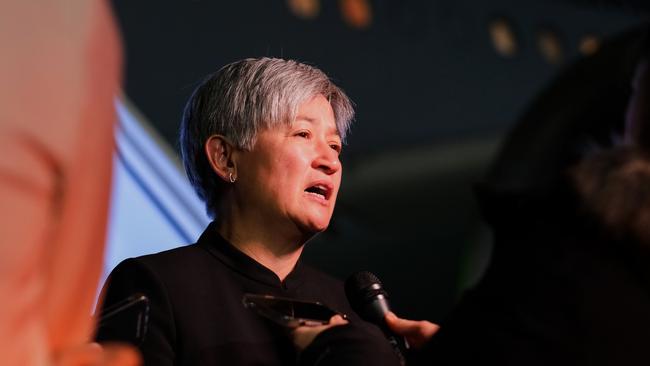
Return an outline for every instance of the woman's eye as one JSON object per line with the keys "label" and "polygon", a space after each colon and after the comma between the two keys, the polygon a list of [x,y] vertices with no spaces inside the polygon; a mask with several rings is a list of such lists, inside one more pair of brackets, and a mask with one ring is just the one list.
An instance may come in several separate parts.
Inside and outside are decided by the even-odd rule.
{"label": "woman's eye", "polygon": [[309,132],[305,131],[302,131],[298,132],[294,135],[296,136],[305,138],[309,137]]}
{"label": "woman's eye", "polygon": [[342,149],[340,145],[336,144],[333,144],[329,146],[338,153],[340,154]]}

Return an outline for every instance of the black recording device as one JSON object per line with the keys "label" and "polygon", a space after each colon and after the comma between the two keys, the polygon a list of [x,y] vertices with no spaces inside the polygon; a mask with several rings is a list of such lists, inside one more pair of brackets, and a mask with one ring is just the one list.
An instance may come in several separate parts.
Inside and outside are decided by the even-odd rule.
{"label": "black recording device", "polygon": [[98,317],[99,319],[98,326],[102,329],[102,333],[109,335],[109,339],[118,339],[121,341],[127,342],[137,346],[143,342],[146,335],[148,325],[149,301],[145,295],[137,293],[102,310]]}
{"label": "black recording device", "polygon": [[319,302],[311,302],[269,295],[251,294],[244,294],[242,301],[244,306],[262,316],[284,327],[293,328],[305,325],[311,326],[328,324],[331,317],[335,315],[341,315],[344,319],[346,316],[333,310]]}

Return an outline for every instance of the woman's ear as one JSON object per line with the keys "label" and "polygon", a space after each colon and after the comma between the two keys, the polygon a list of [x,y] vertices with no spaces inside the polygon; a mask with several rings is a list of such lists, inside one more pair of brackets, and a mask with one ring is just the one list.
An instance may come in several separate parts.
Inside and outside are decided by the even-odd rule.
{"label": "woman's ear", "polygon": [[233,154],[235,150],[235,146],[231,143],[222,135],[213,135],[209,137],[204,146],[205,152],[209,162],[213,170],[219,177],[225,181],[234,182],[237,177],[236,165],[233,159]]}

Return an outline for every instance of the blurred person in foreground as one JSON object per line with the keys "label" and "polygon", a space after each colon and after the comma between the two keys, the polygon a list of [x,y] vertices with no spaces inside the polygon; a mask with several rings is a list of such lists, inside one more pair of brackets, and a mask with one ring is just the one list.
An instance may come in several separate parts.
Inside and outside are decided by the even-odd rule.
{"label": "blurred person in foreground", "polygon": [[467,292],[429,345],[430,356],[440,364],[468,364],[486,360],[505,365],[535,365],[560,364],[589,365],[647,365],[650,361],[647,341],[650,337],[650,237],[650,169],[648,133],[650,103],[646,67],[649,48],[642,31],[632,31],[604,44],[599,52],[569,67],[540,97],[524,116],[508,140],[478,196],[484,215],[494,232],[494,248],[489,268],[477,286]]}
{"label": "blurred person in foreground", "polygon": [[134,365],[138,363],[137,353],[132,349],[117,346],[106,348],[90,341],[93,331],[92,309],[102,268],[112,161],[114,110],[114,98],[120,85],[121,55],[120,40],[106,1],[4,1],[0,7],[0,43],[6,52],[0,60],[0,236],[0,363],[4,365],[38,366],[47,365]]}
{"label": "blurred person in foreground", "polygon": [[[535,102],[512,132],[486,180],[477,191],[484,216],[494,230],[494,249],[488,270],[479,283],[467,292],[437,332],[426,333],[427,324],[407,321],[388,315],[386,320],[395,333],[416,335],[422,348],[412,364],[435,365],[471,365],[481,363],[505,365],[646,365],[650,363],[650,217],[650,81],[648,36],[642,43],[637,30],[604,46],[601,52],[568,68]],[[375,357],[372,348],[347,343],[347,350],[357,353],[356,358],[331,352],[327,346],[336,342],[332,330],[326,329],[319,335],[310,334],[313,343],[297,343],[314,361],[303,365],[396,365],[390,361]],[[314,329],[298,328],[299,338]]]}
{"label": "blurred person in foreground", "polygon": [[[341,313],[347,314],[349,323],[342,326],[365,329],[379,354],[395,357],[377,329],[358,318],[349,305],[340,282],[308,266],[299,259],[308,240],[328,227],[335,205],[342,175],[340,153],[353,116],[353,109],[349,98],[323,72],[314,67],[291,60],[261,58],[242,60],[228,64],[202,82],[187,102],[180,129],[182,159],[190,181],[213,220],[195,244],[155,254],[125,260],[113,270],[104,289],[106,307],[136,292],[147,294],[151,302],[149,330],[140,348],[147,365],[294,365],[298,357],[289,337],[290,329],[276,324],[243,306],[242,298],[245,293],[271,295],[308,301],[318,301]],[[119,340],[124,329],[108,324],[98,330],[98,341]],[[347,323],[336,316],[331,325]]]}

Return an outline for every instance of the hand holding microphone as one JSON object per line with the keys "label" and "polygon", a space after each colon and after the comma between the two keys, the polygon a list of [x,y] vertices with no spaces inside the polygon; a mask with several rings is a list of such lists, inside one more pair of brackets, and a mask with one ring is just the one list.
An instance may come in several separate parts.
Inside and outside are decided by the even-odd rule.
{"label": "hand holding microphone", "polygon": [[403,352],[411,345],[418,348],[425,344],[439,329],[437,325],[427,321],[415,321],[398,318],[390,309],[389,297],[380,280],[373,273],[362,271],[352,275],[346,280],[345,287],[346,294],[353,309],[364,319],[378,326],[384,333],[403,363]]}
{"label": "hand holding microphone", "polygon": [[[391,312],[387,294],[378,278],[369,272],[359,272],[349,277],[345,284],[345,291],[351,306],[360,317],[378,326],[383,332],[392,348],[379,338],[374,336],[374,332],[369,333],[366,327],[357,323],[352,323],[340,328],[335,325],[346,325],[345,320],[337,321],[331,318],[330,325],[318,326],[304,326],[294,329],[292,336],[294,343],[299,351],[303,351],[300,358],[299,365],[364,365],[368,364],[379,365],[387,365],[406,364],[403,352],[407,349],[405,339],[416,348],[425,344],[438,329],[438,326],[427,321],[415,321],[398,318]],[[316,336],[323,333],[324,338],[320,337],[316,342]],[[325,329],[338,328],[325,333]]]}
{"label": "hand holding microphone", "polygon": [[406,338],[409,345],[415,349],[419,349],[427,343],[439,329],[438,325],[425,320],[417,321],[399,318],[394,313],[390,312],[385,316],[385,320],[389,328],[395,333]]}

